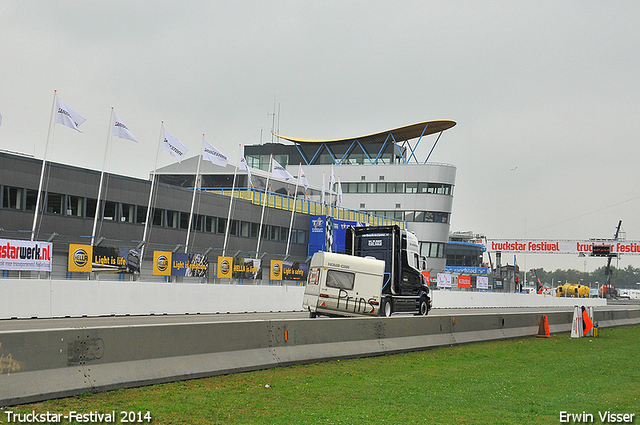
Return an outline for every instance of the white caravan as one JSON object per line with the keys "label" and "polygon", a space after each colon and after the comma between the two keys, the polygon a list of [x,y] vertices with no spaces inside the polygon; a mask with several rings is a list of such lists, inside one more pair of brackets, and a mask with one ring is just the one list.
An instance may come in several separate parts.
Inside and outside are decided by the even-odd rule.
{"label": "white caravan", "polygon": [[349,255],[325,252],[318,252],[313,255],[310,265],[308,279],[303,300],[303,308],[309,312],[310,318],[319,315],[362,316],[379,316],[382,288],[386,262],[370,257],[358,257]]}

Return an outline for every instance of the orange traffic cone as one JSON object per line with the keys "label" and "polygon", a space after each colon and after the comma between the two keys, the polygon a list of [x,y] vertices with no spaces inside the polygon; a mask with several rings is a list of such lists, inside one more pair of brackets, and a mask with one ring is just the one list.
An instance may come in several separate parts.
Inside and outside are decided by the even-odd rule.
{"label": "orange traffic cone", "polygon": [[541,319],[539,323],[539,327],[538,334],[534,335],[537,337],[550,337],[548,319],[547,315],[542,315]]}

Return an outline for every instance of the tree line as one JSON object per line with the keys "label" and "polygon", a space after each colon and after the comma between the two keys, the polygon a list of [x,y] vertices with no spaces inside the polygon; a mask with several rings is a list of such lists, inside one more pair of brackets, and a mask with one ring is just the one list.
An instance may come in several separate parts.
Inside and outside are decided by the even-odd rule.
{"label": "tree line", "polygon": [[[538,277],[543,284],[547,283],[555,287],[567,283],[578,283],[588,286],[593,289],[603,285],[607,283],[606,267],[603,266],[591,272],[584,272],[573,269],[565,270],[557,269],[554,271],[546,271],[542,268],[535,270]],[[619,269],[611,266],[611,284],[617,288],[640,289],[640,269],[629,265],[625,268]],[[527,272],[527,278],[528,282],[535,281],[531,272]],[[523,273],[522,270],[520,273],[522,278]]]}

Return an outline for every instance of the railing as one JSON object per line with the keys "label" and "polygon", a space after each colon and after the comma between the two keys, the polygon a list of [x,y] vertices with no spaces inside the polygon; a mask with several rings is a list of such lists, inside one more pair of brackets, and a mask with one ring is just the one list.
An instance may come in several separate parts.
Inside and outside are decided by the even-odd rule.
{"label": "railing", "polygon": [[[371,226],[390,225],[397,225],[402,229],[406,229],[406,221],[393,218],[331,205],[324,204],[320,202],[302,198],[295,198],[290,195],[286,195],[273,192],[268,192],[265,196],[265,191],[260,189],[248,188],[239,188],[233,189],[233,197],[249,201],[254,204],[261,205],[266,202],[266,207],[292,211],[295,203],[295,208],[297,213],[312,215],[328,215],[340,220],[346,220],[364,222]],[[232,188],[205,188],[203,190],[225,196],[231,196]]]}

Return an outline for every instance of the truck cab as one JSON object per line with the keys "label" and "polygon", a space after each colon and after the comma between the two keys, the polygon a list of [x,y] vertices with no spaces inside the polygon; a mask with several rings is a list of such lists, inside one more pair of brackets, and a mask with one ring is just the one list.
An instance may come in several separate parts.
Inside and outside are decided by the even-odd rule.
{"label": "truck cab", "polygon": [[426,260],[420,257],[417,237],[413,234],[396,226],[375,226],[371,227],[349,227],[346,232],[345,241],[345,248],[346,254],[360,257],[373,257],[385,262],[384,279],[382,290],[382,310],[384,315],[389,315],[394,312],[416,312],[423,315],[427,314],[431,307],[428,283],[422,273],[423,265],[426,269]]}

